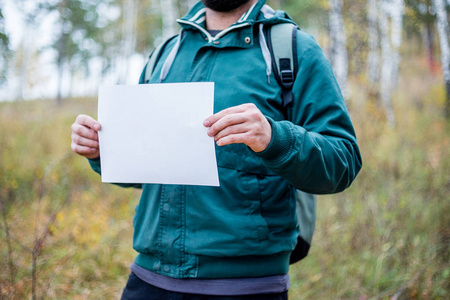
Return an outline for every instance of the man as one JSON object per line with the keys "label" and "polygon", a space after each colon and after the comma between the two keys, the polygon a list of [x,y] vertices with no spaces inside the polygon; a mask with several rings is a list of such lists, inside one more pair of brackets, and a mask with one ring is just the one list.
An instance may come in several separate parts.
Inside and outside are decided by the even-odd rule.
{"label": "man", "polygon": [[[297,31],[297,58],[299,71],[292,89],[293,100],[286,112],[282,104],[282,92],[264,57],[261,33],[264,25],[291,21],[285,13],[275,12],[266,5],[264,0],[202,0],[179,22],[183,30],[179,37],[168,42],[158,60],[148,83],[215,81],[215,114],[207,118],[203,124],[217,143],[216,152],[221,187],[185,186],[149,184],[132,185],[144,188],[135,216],[133,246],[139,254],[131,267],[132,272],[121,299],[287,299],[289,258],[296,244],[298,232],[295,211],[295,189],[316,194],[336,193],[349,186],[361,168],[361,160],[354,131],[331,67],[313,38],[303,32]],[[72,126],[72,150],[88,159],[93,169],[100,174],[98,135],[101,125],[89,116],[80,115]]]}

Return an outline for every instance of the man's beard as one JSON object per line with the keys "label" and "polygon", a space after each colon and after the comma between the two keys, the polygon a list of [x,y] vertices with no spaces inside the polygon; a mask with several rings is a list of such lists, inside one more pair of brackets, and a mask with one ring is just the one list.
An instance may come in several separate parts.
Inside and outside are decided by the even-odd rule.
{"label": "man's beard", "polygon": [[239,7],[249,2],[251,0],[202,0],[202,2],[206,7],[218,12],[228,12],[238,8]]}

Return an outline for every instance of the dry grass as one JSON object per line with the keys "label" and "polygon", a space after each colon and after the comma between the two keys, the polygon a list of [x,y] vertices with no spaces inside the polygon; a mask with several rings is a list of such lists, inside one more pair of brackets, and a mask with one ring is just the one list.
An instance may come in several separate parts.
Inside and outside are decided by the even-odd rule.
{"label": "dry grass", "polygon": [[[344,193],[319,198],[317,230],[309,257],[291,268],[290,299],[441,299],[449,297],[450,267],[449,263],[450,217],[449,197],[450,187],[450,141],[449,126],[442,116],[444,92],[440,79],[422,75],[426,71],[421,61],[405,62],[409,72],[404,72],[394,99],[397,122],[396,128],[387,127],[382,111],[364,89],[364,84],[355,79],[353,83],[353,94],[349,106],[357,131],[364,160],[363,170],[351,188]],[[107,299],[118,298],[127,278],[129,264],[135,256],[131,246],[132,230],[131,222],[138,196],[137,191],[101,184],[98,175],[93,173],[85,160],[72,154],[70,150],[70,125],[78,113],[96,114],[95,99],[74,99],[57,108],[52,101],[41,101],[0,104],[0,194],[3,211],[0,234],[0,292],[8,299],[30,298],[32,294],[32,252],[36,257],[36,296],[47,299]],[[42,243],[36,243],[37,237],[43,236]]]}

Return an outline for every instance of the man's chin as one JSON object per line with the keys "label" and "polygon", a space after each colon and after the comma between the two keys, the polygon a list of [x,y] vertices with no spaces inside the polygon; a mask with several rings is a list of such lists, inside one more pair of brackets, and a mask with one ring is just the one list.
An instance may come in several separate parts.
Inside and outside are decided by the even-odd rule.
{"label": "man's chin", "polygon": [[202,3],[208,8],[215,11],[220,12],[229,12],[234,10],[249,2],[251,0],[202,0]]}

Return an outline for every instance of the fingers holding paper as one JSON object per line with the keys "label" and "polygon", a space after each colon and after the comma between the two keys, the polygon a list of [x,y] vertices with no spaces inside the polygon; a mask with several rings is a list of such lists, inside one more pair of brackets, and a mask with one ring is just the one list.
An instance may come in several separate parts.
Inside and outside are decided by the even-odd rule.
{"label": "fingers holding paper", "polygon": [[237,143],[242,143],[246,145],[256,152],[261,152],[267,148],[271,140],[272,134],[272,129],[270,124],[266,118],[257,107],[253,104],[248,103],[223,110],[211,116],[204,121],[204,126],[209,127],[208,131],[208,135],[214,138],[218,146],[222,146]]}
{"label": "fingers holding paper", "polygon": [[71,147],[74,152],[80,155],[91,159],[99,157],[100,154],[99,149],[98,131],[101,129],[101,125],[97,121],[91,117],[86,115],[79,115],[76,120],[72,125],[72,140]]}

